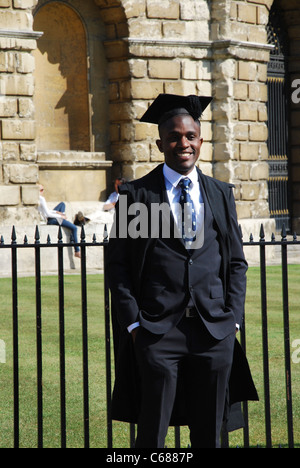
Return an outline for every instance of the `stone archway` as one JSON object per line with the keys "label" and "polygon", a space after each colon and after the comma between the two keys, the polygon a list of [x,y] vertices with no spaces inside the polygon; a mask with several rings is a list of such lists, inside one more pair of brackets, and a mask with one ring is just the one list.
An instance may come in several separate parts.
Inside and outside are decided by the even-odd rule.
{"label": "stone archway", "polygon": [[[54,22],[59,23],[59,10],[67,12],[66,18],[71,15],[77,25],[78,32],[74,27],[74,32],[68,33],[68,28],[66,26],[63,44],[58,47],[66,48],[66,41],[73,50],[69,55],[74,64],[74,68],[79,68],[83,83],[87,81],[85,93],[89,116],[89,145],[90,151],[103,152],[107,153],[109,148],[109,128],[108,119],[109,111],[108,107],[109,99],[108,69],[104,43],[106,36],[105,24],[100,9],[93,0],[87,0],[83,2],[80,0],[39,0],[38,4],[34,12],[34,29],[37,29],[38,25],[37,21],[40,13],[44,9],[54,9],[53,15],[57,12]],[[61,65],[56,64],[57,71],[62,76]],[[74,87],[75,77],[69,87]],[[82,45],[79,50],[79,34]],[[43,38],[38,41],[38,47],[41,47],[40,42]],[[54,40],[56,40],[56,34],[54,34]],[[76,37],[73,40],[72,35]],[[65,77],[61,76],[60,80]]]}
{"label": "stone archway", "polygon": [[119,177],[121,169],[118,165],[124,158],[124,144],[121,140],[122,126],[132,120],[132,102],[130,98],[130,71],[128,45],[128,16],[135,15],[131,8],[126,13],[121,1],[117,0],[88,0],[84,2],[80,0],[39,0],[35,14],[36,19],[40,9],[46,8],[56,3],[61,9],[71,8],[80,18],[83,23],[87,38],[88,85],[90,124],[90,151],[104,151],[107,159],[113,159],[117,165],[116,173]]}
{"label": "stone archway", "polygon": [[[36,70],[36,86],[34,99],[37,125],[37,151],[61,150],[90,151],[90,123],[88,99],[88,81],[87,58],[86,35],[82,21],[76,12],[67,5],[59,2],[50,2],[39,9],[35,17],[34,28],[44,33],[38,42],[38,47],[35,52]],[[76,53],[76,60],[73,59]]]}
{"label": "stone archway", "polygon": [[44,34],[38,43],[35,74],[36,80],[35,107],[38,132],[38,153],[39,179],[46,189],[48,201],[81,202],[95,202],[106,199],[106,188],[111,179],[110,168],[112,164],[109,154],[110,143],[109,134],[109,91],[107,63],[103,42],[107,38],[100,10],[93,0],[39,0],[34,13],[34,30],[41,30]]}

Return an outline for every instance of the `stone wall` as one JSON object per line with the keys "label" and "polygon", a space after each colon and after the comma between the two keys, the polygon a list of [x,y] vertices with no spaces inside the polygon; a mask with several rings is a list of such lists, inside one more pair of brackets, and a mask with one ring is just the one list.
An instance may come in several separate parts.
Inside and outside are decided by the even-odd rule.
{"label": "stone wall", "polygon": [[36,127],[32,99],[34,92],[34,60],[31,52],[36,48],[36,41],[39,35],[32,32],[32,8],[37,4],[37,0],[0,0],[0,23],[1,27],[0,38],[0,215],[2,223],[7,218],[17,221],[21,218],[35,219],[35,212],[30,208],[37,204],[39,192],[36,185],[39,177],[37,162],[37,155],[35,143]]}
{"label": "stone wall", "polygon": [[[140,123],[139,119],[153,99],[160,93],[214,95],[213,103],[203,116],[202,133],[205,141],[198,164],[205,173],[235,184],[239,219],[250,218],[262,219],[269,218],[267,182],[268,175],[267,150],[266,102],[267,98],[266,77],[269,48],[267,44],[266,27],[270,2],[261,1],[177,1],[173,2],[149,0],[138,2],[138,6],[128,19],[129,31],[129,78],[114,88],[111,103],[114,109],[114,98],[119,109],[111,123],[113,139],[112,159],[121,166],[122,175],[130,179],[139,177],[150,170],[158,163],[163,161],[163,157],[156,148],[157,129],[153,126]],[[133,3],[124,1],[124,7],[127,14],[126,5]],[[123,100],[120,108],[120,94]]]}
{"label": "stone wall", "polygon": [[[102,201],[106,199],[106,188],[111,179],[110,170],[111,164],[104,153],[107,149],[108,138],[107,109],[107,87],[106,68],[103,62],[103,23],[94,15],[94,10],[98,11],[98,7],[90,0],[90,8],[78,0],[67,2],[72,7],[79,7],[78,17],[84,17],[89,24],[88,37],[88,51],[87,64],[93,61],[93,67],[89,71],[90,84],[95,88],[85,98],[89,105],[95,105],[94,109],[90,108],[90,125],[92,133],[89,137],[91,144],[91,152],[86,152],[84,157],[78,152],[81,148],[70,148],[75,150],[72,155],[68,152],[68,163],[66,168],[65,153],[61,150],[66,150],[66,146],[44,146],[42,155],[38,150],[37,128],[41,127],[36,111],[34,98],[41,100],[45,98],[45,93],[35,94],[37,75],[35,57],[38,41],[44,32],[34,31],[34,11],[45,2],[36,0],[0,0],[0,219],[2,225],[23,224],[34,224],[40,220],[36,210],[39,199],[38,182],[49,187],[49,203],[53,200],[74,201]],[[51,167],[45,165],[45,153],[52,150],[46,157],[47,162],[51,158]],[[63,79],[64,71],[57,66],[57,71]],[[71,120],[65,109],[65,120]],[[53,148],[57,148],[55,161],[53,155]],[[55,80],[51,79],[50,85],[55,86]],[[84,211],[84,203],[80,207]],[[101,101],[102,95],[106,98]]]}
{"label": "stone wall", "polygon": [[[110,82],[111,134],[112,141],[111,156],[115,163],[115,175],[121,174],[128,179],[138,178],[164,160],[156,147],[155,141],[158,136],[157,127],[138,122],[151,102],[161,93],[212,95],[211,76],[211,63],[206,45],[209,41],[209,27],[210,9],[207,0],[193,1],[166,1],[158,2],[153,0],[132,2],[126,0],[122,2],[128,25],[128,37],[123,41],[124,54],[128,54],[127,67],[123,69],[124,75],[120,77],[121,71],[113,56],[109,61]],[[205,135],[205,143],[201,156],[204,170],[211,174],[212,148],[211,139],[212,131],[210,108],[204,115],[203,131]],[[108,46],[117,45],[121,49],[122,38],[116,36],[118,29],[111,28],[111,36]],[[113,22],[113,11],[110,16]]]}
{"label": "stone wall", "polygon": [[[267,43],[266,27],[273,0],[93,0],[104,26],[105,37],[101,36],[106,59],[107,96],[109,101],[107,120],[109,140],[105,158],[113,161],[113,177],[121,175],[129,179],[138,178],[164,160],[156,147],[157,129],[153,126],[140,123],[139,119],[158,93],[194,94],[213,95],[214,100],[203,116],[202,133],[205,141],[198,164],[205,173],[235,184],[235,193],[240,221],[252,219],[258,224],[269,217],[267,181],[268,173],[266,90],[267,68],[270,48]],[[40,3],[36,0],[0,0],[0,114],[1,128],[0,151],[0,214],[2,219],[10,208],[26,213],[37,201],[36,184],[40,176],[37,158],[33,98],[34,92],[34,66],[33,54],[39,34],[32,31],[32,10]],[[299,173],[297,125],[299,115],[294,112],[293,123],[294,156],[293,187],[294,209],[300,218]],[[287,1],[291,8],[286,10],[287,21],[291,24],[289,34],[294,37],[293,55],[297,56],[298,24],[292,12],[296,7],[291,0]],[[101,108],[100,97],[90,110]],[[77,6],[78,1],[64,0],[65,4]]]}
{"label": "stone wall", "polygon": [[[213,22],[212,26],[213,38],[220,43],[214,55],[214,73],[213,77],[216,106],[214,114],[214,174],[217,178],[234,183],[236,187],[235,192],[239,218],[269,218],[267,179],[268,175],[267,124],[267,111],[266,107],[267,95],[267,63],[269,59],[269,50],[267,43],[266,26],[268,22],[268,9],[264,1],[251,1],[240,2],[213,2]],[[219,7],[221,3],[225,4],[226,8],[222,12]]]}

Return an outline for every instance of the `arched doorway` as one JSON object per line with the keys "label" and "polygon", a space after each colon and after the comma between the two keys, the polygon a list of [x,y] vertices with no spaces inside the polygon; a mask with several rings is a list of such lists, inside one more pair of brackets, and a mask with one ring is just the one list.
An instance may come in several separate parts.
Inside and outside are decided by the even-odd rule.
{"label": "arched doorway", "polygon": [[109,159],[109,102],[107,61],[105,55],[105,28],[100,9],[93,0],[39,0],[34,13],[34,30],[44,33],[37,42],[35,74],[36,89],[34,97],[36,112],[37,138],[37,159],[40,183],[45,186],[48,202],[56,202],[60,201],[80,203],[80,209],[84,210],[84,204],[105,200],[107,183],[111,178],[110,169],[113,163]]}
{"label": "arched doorway", "polygon": [[46,4],[39,9],[34,19],[34,29],[44,33],[38,43],[38,47],[35,52],[36,68],[36,78],[35,103],[37,127],[37,150],[63,150],[90,151],[90,123],[87,58],[87,43],[85,29],[80,17],[71,7],[60,2],[52,2]]}

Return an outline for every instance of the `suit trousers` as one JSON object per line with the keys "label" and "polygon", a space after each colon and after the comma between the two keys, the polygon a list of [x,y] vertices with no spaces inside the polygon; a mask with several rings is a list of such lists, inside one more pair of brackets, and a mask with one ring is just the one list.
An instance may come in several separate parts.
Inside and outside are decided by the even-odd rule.
{"label": "suit trousers", "polygon": [[144,328],[140,327],[137,333],[135,343],[135,351],[141,378],[141,390],[142,398],[137,431],[136,448],[163,448],[176,396],[177,383],[179,374],[184,386],[185,407],[188,416],[191,444],[191,448],[220,448],[220,435],[224,414],[227,387],[232,363],[235,335],[235,330],[223,340],[217,340],[209,334],[200,317],[183,317],[177,325],[164,335],[153,334]]}

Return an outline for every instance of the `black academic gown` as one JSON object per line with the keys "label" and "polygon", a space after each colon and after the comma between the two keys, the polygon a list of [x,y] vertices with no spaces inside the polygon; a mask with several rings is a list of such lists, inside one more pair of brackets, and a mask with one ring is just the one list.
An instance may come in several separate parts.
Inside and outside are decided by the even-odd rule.
{"label": "black academic gown", "polygon": [[[140,297],[144,263],[147,254],[153,243],[151,237],[132,240],[112,238],[109,244],[107,270],[112,296],[112,311],[116,358],[116,376],[113,395],[112,410],[112,419],[136,423],[139,411],[140,395],[139,377],[134,352],[132,338],[128,332],[126,327],[137,319],[139,312],[134,299]],[[200,180],[214,217],[219,234],[219,241],[222,260],[220,275],[223,283],[224,297],[230,294],[230,270],[231,246],[230,237],[232,230],[232,216],[228,193],[231,192],[228,185],[215,179],[205,176],[198,170]],[[230,381],[228,389],[227,407],[225,418],[231,430],[242,427],[240,411],[236,411],[236,403],[248,400],[258,400],[258,396],[253,382],[247,360],[237,340],[235,341],[234,356]],[[164,188],[162,164],[153,171],[143,178],[121,187],[120,193],[127,196],[128,204],[136,202],[144,203],[148,206],[152,203],[161,203],[166,201]],[[170,425],[187,425],[181,381],[179,375],[176,399]],[[230,407],[234,408],[234,419],[229,419]],[[127,256],[127,264],[123,272],[124,262],[124,255]],[[122,301],[120,297],[120,284],[122,284]],[[123,256],[123,263],[118,261],[119,256]],[[116,209],[117,216],[116,221],[118,226],[118,205]]]}

